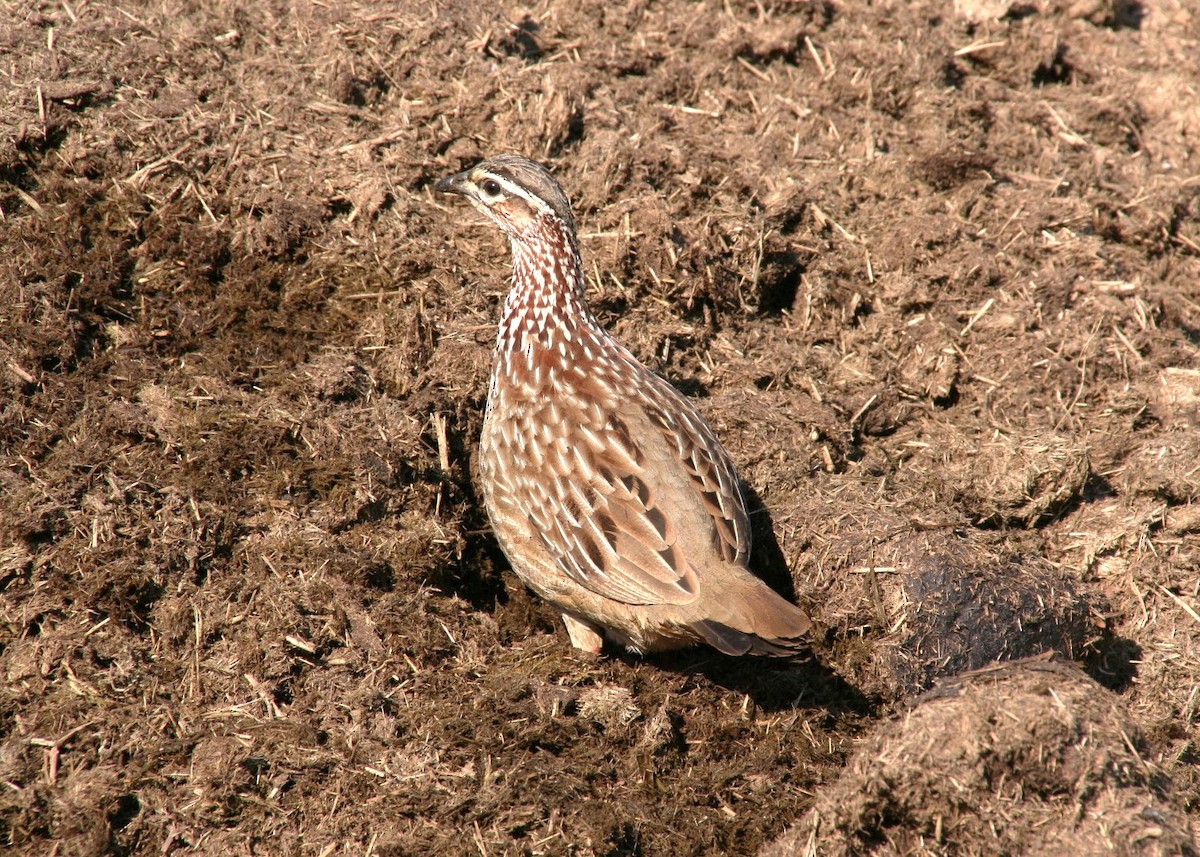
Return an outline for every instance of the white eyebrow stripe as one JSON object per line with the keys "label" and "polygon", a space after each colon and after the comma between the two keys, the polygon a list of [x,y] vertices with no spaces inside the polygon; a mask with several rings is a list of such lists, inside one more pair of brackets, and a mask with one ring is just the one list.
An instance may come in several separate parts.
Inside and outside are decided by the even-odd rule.
{"label": "white eyebrow stripe", "polygon": [[480,187],[486,179],[494,180],[511,195],[521,197],[542,214],[555,214],[545,201],[529,192],[511,180],[501,175],[485,171],[479,180],[475,180],[475,184]]}

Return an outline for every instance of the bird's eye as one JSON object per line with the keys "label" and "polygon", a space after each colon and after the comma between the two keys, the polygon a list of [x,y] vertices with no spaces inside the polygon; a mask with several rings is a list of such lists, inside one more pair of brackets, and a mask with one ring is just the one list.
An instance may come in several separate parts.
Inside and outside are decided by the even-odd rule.
{"label": "bird's eye", "polygon": [[486,179],[480,186],[484,193],[490,197],[496,197],[500,195],[502,191],[501,185],[496,181],[492,179]]}

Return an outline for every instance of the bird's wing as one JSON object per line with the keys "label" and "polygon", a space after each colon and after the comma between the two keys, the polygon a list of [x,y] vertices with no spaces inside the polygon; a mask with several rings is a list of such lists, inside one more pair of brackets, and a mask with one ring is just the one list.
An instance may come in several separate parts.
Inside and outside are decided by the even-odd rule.
{"label": "bird's wing", "polygon": [[[642,370],[652,386],[643,386],[640,409],[631,407],[621,414],[610,414],[601,429],[577,426],[552,440],[526,479],[525,513],[542,543],[565,575],[599,595],[629,604],[686,604],[698,598],[701,584],[684,548],[698,534],[708,534],[714,552],[704,559],[743,564],[750,549],[749,526],[732,462],[694,408],[664,381]],[[704,548],[690,547],[693,561]]]}
{"label": "bird's wing", "polygon": [[751,531],[736,470],[730,457],[692,403],[664,380],[648,372],[650,383],[644,388],[645,410],[648,417],[658,428],[668,443],[674,446],[676,456],[687,472],[693,489],[699,494],[712,521],[714,544],[726,561],[742,565],[747,561],[751,547]]}

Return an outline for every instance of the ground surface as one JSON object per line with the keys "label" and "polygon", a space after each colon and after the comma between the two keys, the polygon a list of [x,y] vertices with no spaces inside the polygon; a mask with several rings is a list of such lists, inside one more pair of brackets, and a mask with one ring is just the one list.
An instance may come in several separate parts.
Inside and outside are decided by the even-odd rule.
{"label": "ground surface", "polygon": [[[988,788],[1010,808],[1034,800],[1065,849],[1181,854],[1200,815],[1200,225],[1200,13],[1186,0],[1005,3],[572,2],[495,10],[487,3],[88,2],[4,4],[0,55],[0,841],[15,854],[752,854],[803,817],[819,818],[870,767],[872,753],[932,718],[906,714],[917,692],[978,661],[1055,649],[1084,666],[1083,687],[1055,690],[1057,679],[994,681],[1034,766],[1056,765],[1042,740],[1103,754],[1097,778],[1004,788],[1031,769],[995,752],[957,799],[923,802],[922,783],[960,782],[954,769],[907,781],[903,815],[869,807],[839,836],[883,853],[1018,853],[1036,850],[1011,827],[945,822],[940,808],[978,818]],[[697,399],[769,512],[756,515],[758,568],[809,606],[820,626],[809,662],[736,662],[703,652],[650,659],[576,654],[552,615],[513,579],[489,534],[470,475],[508,249],[463,205],[430,192],[436,178],[503,150],[549,162],[576,204],[596,312],[641,358]],[[1134,803],[1158,820],[1072,846],[1072,825]],[[1039,733],[1030,699],[1052,698],[1100,717],[1057,738]],[[975,764],[933,752],[921,764]]]}

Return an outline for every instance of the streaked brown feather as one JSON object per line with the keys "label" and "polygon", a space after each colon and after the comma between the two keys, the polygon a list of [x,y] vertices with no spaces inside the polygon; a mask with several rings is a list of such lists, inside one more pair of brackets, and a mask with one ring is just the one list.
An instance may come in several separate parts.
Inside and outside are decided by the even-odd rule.
{"label": "streaked brown feather", "polygon": [[[653,380],[647,388],[653,391],[647,396],[655,405],[651,420],[677,449],[679,460],[690,476],[695,490],[699,493],[712,519],[714,543],[727,561],[741,564],[747,560],[751,549],[751,532],[735,468],[728,454],[691,403],[666,382],[656,376],[651,376]],[[674,419],[669,417],[673,413],[679,415]]]}
{"label": "streaked brown feather", "polygon": [[633,604],[686,604],[695,598],[697,591],[696,576],[676,542],[677,536],[670,512],[657,504],[652,474],[637,462],[644,457],[624,422],[612,416],[602,428],[576,427],[593,441],[575,445],[570,469],[558,470],[544,466],[547,458],[530,453],[529,466],[517,471],[539,487],[515,498],[515,507],[527,515],[542,542],[567,575],[598,595]]}

